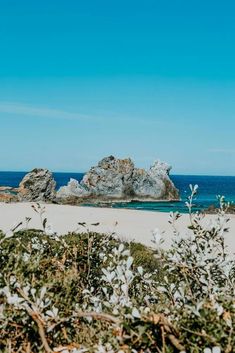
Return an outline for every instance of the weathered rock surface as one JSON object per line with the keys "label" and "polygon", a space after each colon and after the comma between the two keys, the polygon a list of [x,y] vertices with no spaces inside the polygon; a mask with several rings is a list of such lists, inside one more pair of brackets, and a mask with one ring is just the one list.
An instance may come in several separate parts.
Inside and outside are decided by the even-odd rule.
{"label": "weathered rock surface", "polygon": [[10,203],[11,202],[17,202],[18,200],[17,195],[15,194],[13,194],[9,192],[0,192],[0,202]]}
{"label": "weathered rock surface", "polygon": [[131,159],[117,159],[111,155],[101,160],[96,167],[92,167],[89,172],[85,175],[80,183],[72,178],[67,186],[61,187],[57,193],[57,198],[62,200],[70,197],[85,198],[104,201],[113,200],[175,200],[179,199],[179,193],[170,179],[169,174],[171,168],[168,164],[158,161],[148,170],[135,168],[134,164]]}
{"label": "weathered rock surface", "polygon": [[72,178],[71,178],[67,185],[68,186],[65,186],[61,187],[57,193],[57,198],[64,198],[62,199],[73,197],[88,197],[90,194],[91,193],[76,180]]}
{"label": "weathered rock surface", "polygon": [[34,169],[29,173],[25,175],[19,186],[18,193],[18,197],[20,201],[51,201],[55,198],[56,194],[55,187],[56,187],[56,183],[51,172],[46,169]]}

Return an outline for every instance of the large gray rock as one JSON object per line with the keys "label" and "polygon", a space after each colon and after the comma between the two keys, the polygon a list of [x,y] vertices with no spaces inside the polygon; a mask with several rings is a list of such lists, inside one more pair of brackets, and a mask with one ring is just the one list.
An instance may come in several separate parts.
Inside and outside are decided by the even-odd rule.
{"label": "large gray rock", "polygon": [[171,168],[167,163],[158,160],[152,165],[148,171],[141,169],[135,169],[133,176],[133,187],[134,193],[137,197],[142,198],[150,198],[158,200],[158,199],[165,200],[174,200],[179,199],[179,193],[178,191],[169,177],[169,175]]}
{"label": "large gray rock", "polygon": [[51,172],[46,169],[34,169],[29,173],[25,175],[19,186],[18,193],[18,197],[20,201],[51,201],[55,199],[56,193],[55,189],[56,183]]}
{"label": "large gray rock", "polygon": [[158,161],[147,171],[143,169],[135,168],[134,163],[129,159],[117,159],[111,155],[101,160],[96,167],[92,167],[89,172],[85,175],[80,183],[72,178],[67,186],[61,187],[57,193],[57,199],[64,199],[73,197],[107,201],[112,200],[179,200],[179,193],[170,179],[169,174],[171,168],[168,164]]}
{"label": "large gray rock", "polygon": [[102,196],[110,198],[119,198],[126,195],[125,189],[128,185],[131,179],[134,170],[134,166],[133,162],[129,159],[116,159],[112,156],[103,159],[99,162],[97,167],[92,167],[88,173],[86,174],[81,182],[81,186],[85,188],[90,191],[90,194],[97,197]]}

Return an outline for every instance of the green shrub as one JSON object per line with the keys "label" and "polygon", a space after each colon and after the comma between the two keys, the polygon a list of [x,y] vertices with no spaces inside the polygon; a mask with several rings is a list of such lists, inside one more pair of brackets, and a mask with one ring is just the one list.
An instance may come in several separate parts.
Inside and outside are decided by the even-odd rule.
{"label": "green shrub", "polygon": [[[122,243],[113,235],[103,235],[86,231],[82,233],[70,233],[60,237],[46,234],[46,220],[41,217],[44,230],[23,230],[7,235],[0,233],[0,353],[21,352],[29,353],[56,352],[71,353],[92,352],[147,352],[166,353],[181,352],[198,353],[214,347],[214,352],[234,353],[235,341],[234,329],[235,325],[235,260],[229,258],[224,242],[224,234],[227,230],[226,208],[222,200],[217,217],[209,226],[205,226],[202,215],[191,213],[192,197],[189,201],[190,220],[189,224],[190,236],[184,238],[177,231],[176,223],[180,214],[171,214],[170,222],[173,227],[174,236],[172,247],[167,251],[163,251],[161,247],[160,235],[155,232],[155,247],[148,248],[141,244],[131,243]],[[40,217],[45,212],[41,208]]]}

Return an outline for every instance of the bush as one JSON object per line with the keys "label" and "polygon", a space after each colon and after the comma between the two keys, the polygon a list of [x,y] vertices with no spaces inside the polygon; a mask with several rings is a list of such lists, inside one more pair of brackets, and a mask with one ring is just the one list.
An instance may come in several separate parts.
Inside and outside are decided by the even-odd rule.
{"label": "bush", "polygon": [[88,232],[84,223],[84,233],[71,233],[58,237],[54,234],[48,235],[43,209],[34,207],[42,219],[43,231],[26,229],[10,234],[0,234],[0,352],[61,352],[65,353],[96,352],[146,352],[169,353],[186,351],[191,353],[208,352],[213,348],[213,352],[234,352],[235,342],[235,305],[234,301],[235,287],[235,261],[229,258],[224,242],[224,234],[227,230],[226,206],[222,198],[220,208],[214,221],[206,225],[201,214],[192,212],[192,204],[196,189],[191,187],[193,195],[189,199],[189,236],[183,237],[177,230],[178,213],[172,213],[169,220],[173,227],[174,237],[171,249],[165,252],[161,248],[162,235],[155,229],[154,235],[155,246],[150,249],[140,244],[120,242],[115,236]]}

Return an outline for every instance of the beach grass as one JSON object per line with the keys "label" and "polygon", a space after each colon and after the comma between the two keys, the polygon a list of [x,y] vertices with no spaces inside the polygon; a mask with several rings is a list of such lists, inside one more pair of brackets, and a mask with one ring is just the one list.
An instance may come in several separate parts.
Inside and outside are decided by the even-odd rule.
{"label": "beach grass", "polygon": [[[0,309],[0,352],[62,352],[66,353],[97,352],[186,352],[198,353],[214,349],[213,352],[232,352],[235,345],[235,314],[234,297],[235,269],[234,260],[230,260],[225,248],[221,222],[210,229],[202,229],[197,215],[192,217],[191,228],[195,237],[185,239],[178,237],[168,251],[162,249],[160,236],[155,232],[155,243],[151,248],[139,243],[122,241],[115,234],[102,234],[95,232],[73,232],[60,236],[46,234],[45,230],[30,229],[15,231],[10,236],[0,233]],[[178,215],[172,215],[172,225],[177,219]],[[222,209],[218,215],[220,219],[225,216]]]}

